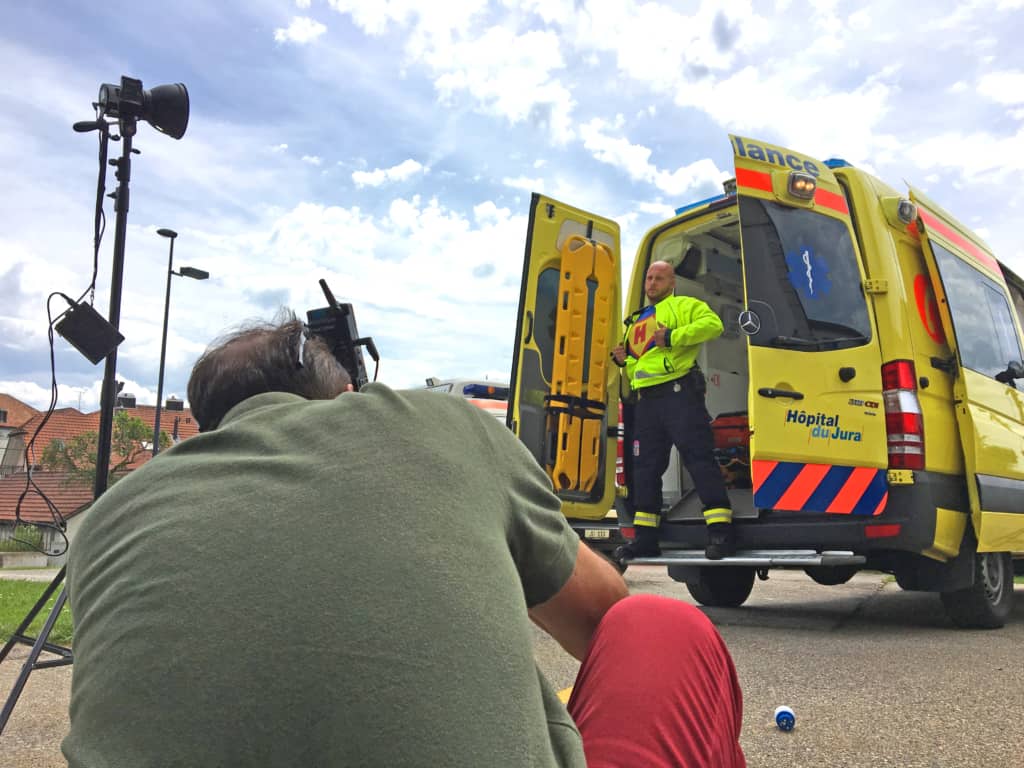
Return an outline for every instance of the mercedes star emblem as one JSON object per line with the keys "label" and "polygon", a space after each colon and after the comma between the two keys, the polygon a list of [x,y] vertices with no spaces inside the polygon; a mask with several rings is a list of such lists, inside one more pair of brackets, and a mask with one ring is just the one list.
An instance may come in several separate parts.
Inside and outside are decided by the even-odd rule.
{"label": "mercedes star emblem", "polygon": [[761,329],[761,324],[760,319],[756,313],[749,310],[744,310],[739,316],[738,320],[741,331],[748,336],[756,335]]}

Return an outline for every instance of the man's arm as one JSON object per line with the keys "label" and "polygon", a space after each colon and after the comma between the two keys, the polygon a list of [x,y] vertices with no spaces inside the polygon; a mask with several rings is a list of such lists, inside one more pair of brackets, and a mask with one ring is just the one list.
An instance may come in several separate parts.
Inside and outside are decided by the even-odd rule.
{"label": "man's arm", "polygon": [[532,620],[555,639],[568,652],[580,661],[584,659],[594,632],[603,616],[614,603],[628,595],[628,589],[622,577],[612,564],[592,551],[580,540],[575,566],[570,578],[556,594],[546,601],[530,609],[529,614]]}
{"label": "man's arm", "polygon": [[[690,346],[706,342],[719,337],[724,332],[723,324],[719,316],[710,307],[706,302],[690,297],[675,297],[686,300],[678,304],[676,318],[680,324],[667,333],[671,333],[669,346]],[[682,314],[688,314],[688,320],[684,320]]]}

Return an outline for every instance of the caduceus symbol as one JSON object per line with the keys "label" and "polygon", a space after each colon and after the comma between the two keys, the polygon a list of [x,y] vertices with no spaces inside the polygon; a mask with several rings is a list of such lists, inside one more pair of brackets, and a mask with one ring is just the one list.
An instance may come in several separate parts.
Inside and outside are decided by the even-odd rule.
{"label": "caduceus symbol", "polygon": [[812,269],[809,250],[804,249],[802,256],[802,260],[806,267],[806,272],[810,294],[814,295],[813,282]]}

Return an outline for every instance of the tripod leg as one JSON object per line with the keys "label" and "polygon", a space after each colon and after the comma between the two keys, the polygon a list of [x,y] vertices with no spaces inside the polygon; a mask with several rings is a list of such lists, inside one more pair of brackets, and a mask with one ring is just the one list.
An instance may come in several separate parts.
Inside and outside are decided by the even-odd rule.
{"label": "tripod leg", "polygon": [[4,660],[17,642],[24,642],[24,634],[27,629],[50,597],[64,579],[66,571],[65,565],[59,571],[21,623],[13,633],[0,652],[0,663]]}
{"label": "tripod leg", "polygon": [[[47,640],[64,605],[67,597],[67,591],[62,589],[57,598],[52,609],[32,647],[31,651],[0,714],[0,734],[2,734],[31,672],[35,667],[39,656],[44,646],[48,645]],[[22,633],[28,626],[41,607],[63,579],[66,569],[62,568],[39,601],[19,628],[17,632],[3,649],[5,656],[16,638],[23,638]]]}

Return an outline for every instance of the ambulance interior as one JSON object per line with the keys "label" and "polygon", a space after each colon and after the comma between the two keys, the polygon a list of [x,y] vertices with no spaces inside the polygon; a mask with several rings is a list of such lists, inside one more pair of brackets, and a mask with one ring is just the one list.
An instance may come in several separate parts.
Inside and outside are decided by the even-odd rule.
{"label": "ambulance interior", "polygon": [[[687,222],[660,232],[653,243],[650,261],[665,261],[672,265],[676,274],[674,294],[691,296],[705,301],[722,319],[725,331],[719,338],[703,345],[697,360],[707,380],[706,401],[716,439],[716,458],[727,480],[735,517],[755,517],[750,486],[749,438],[745,428],[748,405],[749,377],[746,338],[740,330],[738,321],[744,301],[738,210],[733,208],[710,221],[704,216],[699,223]],[[663,479],[663,493],[669,520],[702,519],[702,505],[674,448],[669,466]]]}

